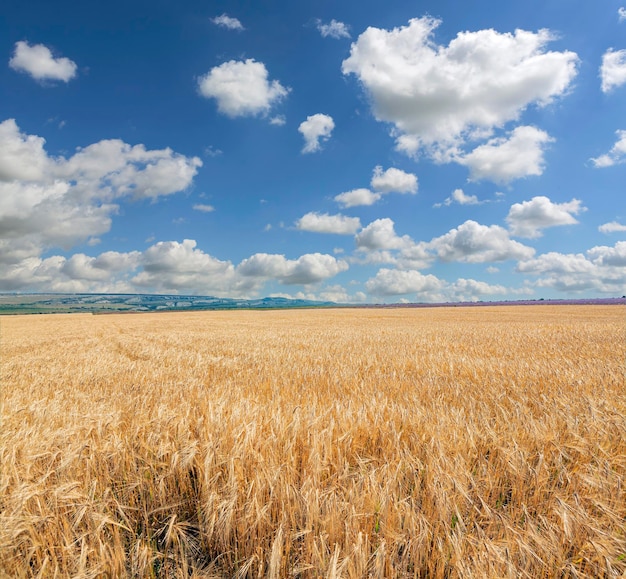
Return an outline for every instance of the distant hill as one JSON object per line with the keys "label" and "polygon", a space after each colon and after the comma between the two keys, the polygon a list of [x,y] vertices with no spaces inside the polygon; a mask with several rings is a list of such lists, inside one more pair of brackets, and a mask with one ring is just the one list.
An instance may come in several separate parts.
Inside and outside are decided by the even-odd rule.
{"label": "distant hill", "polygon": [[273,309],[327,307],[336,306],[334,302],[322,302],[306,300],[268,297],[259,299],[241,299],[221,298],[210,296],[159,295],[141,294],[1,294],[0,299],[0,314],[51,313],[75,313],[79,312],[92,313],[150,312],[161,311],[220,310],[247,309]]}

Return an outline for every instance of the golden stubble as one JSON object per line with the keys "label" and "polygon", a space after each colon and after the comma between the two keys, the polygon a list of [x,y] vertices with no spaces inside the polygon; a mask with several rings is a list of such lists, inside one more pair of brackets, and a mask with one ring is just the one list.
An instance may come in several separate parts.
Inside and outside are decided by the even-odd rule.
{"label": "golden stubble", "polygon": [[0,320],[2,421],[0,425],[0,576],[7,577],[555,577],[616,577],[626,572],[626,310],[620,306],[476,307],[472,308],[251,311],[107,315],[6,316]]}

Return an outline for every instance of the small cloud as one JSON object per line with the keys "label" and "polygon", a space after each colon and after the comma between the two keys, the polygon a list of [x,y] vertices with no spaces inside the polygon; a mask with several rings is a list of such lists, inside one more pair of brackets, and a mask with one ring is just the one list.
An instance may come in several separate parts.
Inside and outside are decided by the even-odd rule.
{"label": "small cloud", "polygon": [[622,7],[621,6],[618,10],[618,16],[619,22],[621,22],[626,21],[626,8]]}
{"label": "small cloud", "polygon": [[456,189],[451,196],[446,199],[441,203],[434,204],[434,207],[449,206],[453,203],[456,203],[462,205],[477,205],[485,203],[485,201],[479,201],[475,195],[466,195],[462,189]]}
{"label": "small cloud", "polygon": [[271,230],[272,229],[272,225],[269,223],[267,224],[266,224],[263,230],[265,232],[267,232]]}
{"label": "small cloud", "polygon": [[214,158],[222,155],[223,151],[210,145],[204,148],[204,155],[208,157]]}
{"label": "small cloud", "polygon": [[192,206],[194,210],[206,213],[214,212],[215,208],[211,205],[205,204],[196,204]]}
{"label": "small cloud", "polygon": [[346,38],[350,38],[349,27],[345,23],[332,19],[330,23],[326,24],[322,23],[320,19],[317,22],[317,28],[320,33],[323,37],[330,37],[335,39]]}
{"label": "small cloud", "polygon": [[491,274],[494,274],[499,272],[500,270],[498,267],[494,266],[490,266],[486,268],[486,271]]}
{"label": "small cloud", "polygon": [[312,153],[321,150],[320,140],[326,141],[330,138],[335,125],[331,116],[324,114],[316,114],[307,117],[307,120],[301,123],[298,130],[303,136],[305,140],[305,145],[302,150],[303,153]]}
{"label": "small cloud", "polygon": [[626,225],[620,223],[615,221],[613,221],[604,224],[598,227],[598,230],[603,233],[626,232]]}
{"label": "small cloud", "polygon": [[337,248],[333,248],[333,252],[335,255],[340,254],[346,253],[344,252],[346,251],[342,248],[341,248],[335,247]]}
{"label": "small cloud", "polygon": [[211,18],[211,22],[217,26],[231,30],[244,30],[242,23],[236,18],[231,17],[226,14],[223,14],[212,19]]}
{"label": "small cloud", "polygon": [[26,41],[18,41],[15,45],[14,55],[9,62],[9,66],[16,71],[27,73],[34,79],[38,81],[60,81],[67,82],[75,77],[77,73],[77,67],[76,63],[69,59],[64,57],[55,58],[49,48],[42,44],[31,45]]}
{"label": "small cloud", "polygon": [[607,154],[604,154],[596,158],[592,158],[591,161],[596,168],[603,168],[608,167],[626,162],[626,130],[617,130],[616,134],[618,138],[615,144]]}
{"label": "small cloud", "polygon": [[379,193],[375,193],[365,188],[357,189],[342,193],[334,197],[334,200],[341,205],[346,208],[358,206],[371,206],[383,196]]}
{"label": "small cloud", "polygon": [[172,223],[176,225],[180,225],[185,223],[186,221],[187,220],[183,217],[180,217],[172,219]]}
{"label": "small cloud", "polygon": [[273,117],[272,117],[269,122],[271,125],[278,126],[284,126],[286,123],[286,119],[284,115],[277,115]]}
{"label": "small cloud", "polygon": [[278,80],[268,80],[269,74],[264,64],[253,59],[242,61],[231,60],[213,68],[205,75],[198,78],[198,88],[201,96],[215,99],[220,113],[232,118],[250,116],[266,116],[270,111],[273,105],[279,102],[289,94],[290,89],[282,86]]}
{"label": "small cloud", "polygon": [[361,227],[361,223],[359,217],[350,217],[340,214],[333,215],[310,212],[305,215],[295,222],[296,228],[303,231],[322,233],[349,235],[355,234]]}
{"label": "small cloud", "polygon": [[91,247],[95,246],[101,243],[101,239],[96,237],[89,238],[87,245]]}
{"label": "small cloud", "polygon": [[608,93],[614,88],[618,87],[626,83],[626,49],[615,51],[609,48],[603,56],[600,72],[601,81],[601,88],[604,93]]}
{"label": "small cloud", "polygon": [[408,193],[413,194],[417,193],[418,187],[418,180],[415,174],[405,172],[401,170],[392,167],[383,172],[382,166],[376,166],[371,181],[371,185],[374,190],[383,193],[389,193],[393,192],[400,193]]}

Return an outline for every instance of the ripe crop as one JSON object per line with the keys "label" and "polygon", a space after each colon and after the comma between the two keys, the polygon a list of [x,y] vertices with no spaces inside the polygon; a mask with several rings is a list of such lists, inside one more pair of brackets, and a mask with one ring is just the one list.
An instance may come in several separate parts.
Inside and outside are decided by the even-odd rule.
{"label": "ripe crop", "polygon": [[0,319],[1,390],[0,459],[0,577],[492,577],[611,577],[626,573],[626,312],[623,306],[507,306],[474,308],[247,311],[148,314],[11,316]]}

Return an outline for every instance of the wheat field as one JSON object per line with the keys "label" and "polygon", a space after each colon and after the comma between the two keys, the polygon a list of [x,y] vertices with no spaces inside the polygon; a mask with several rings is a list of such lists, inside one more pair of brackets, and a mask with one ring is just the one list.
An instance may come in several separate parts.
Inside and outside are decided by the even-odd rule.
{"label": "wheat field", "polygon": [[620,306],[547,306],[470,308],[294,310],[105,315],[10,316],[0,319],[1,422],[0,427],[0,577],[268,577],[272,578],[457,577],[623,577],[626,573],[626,309]]}

